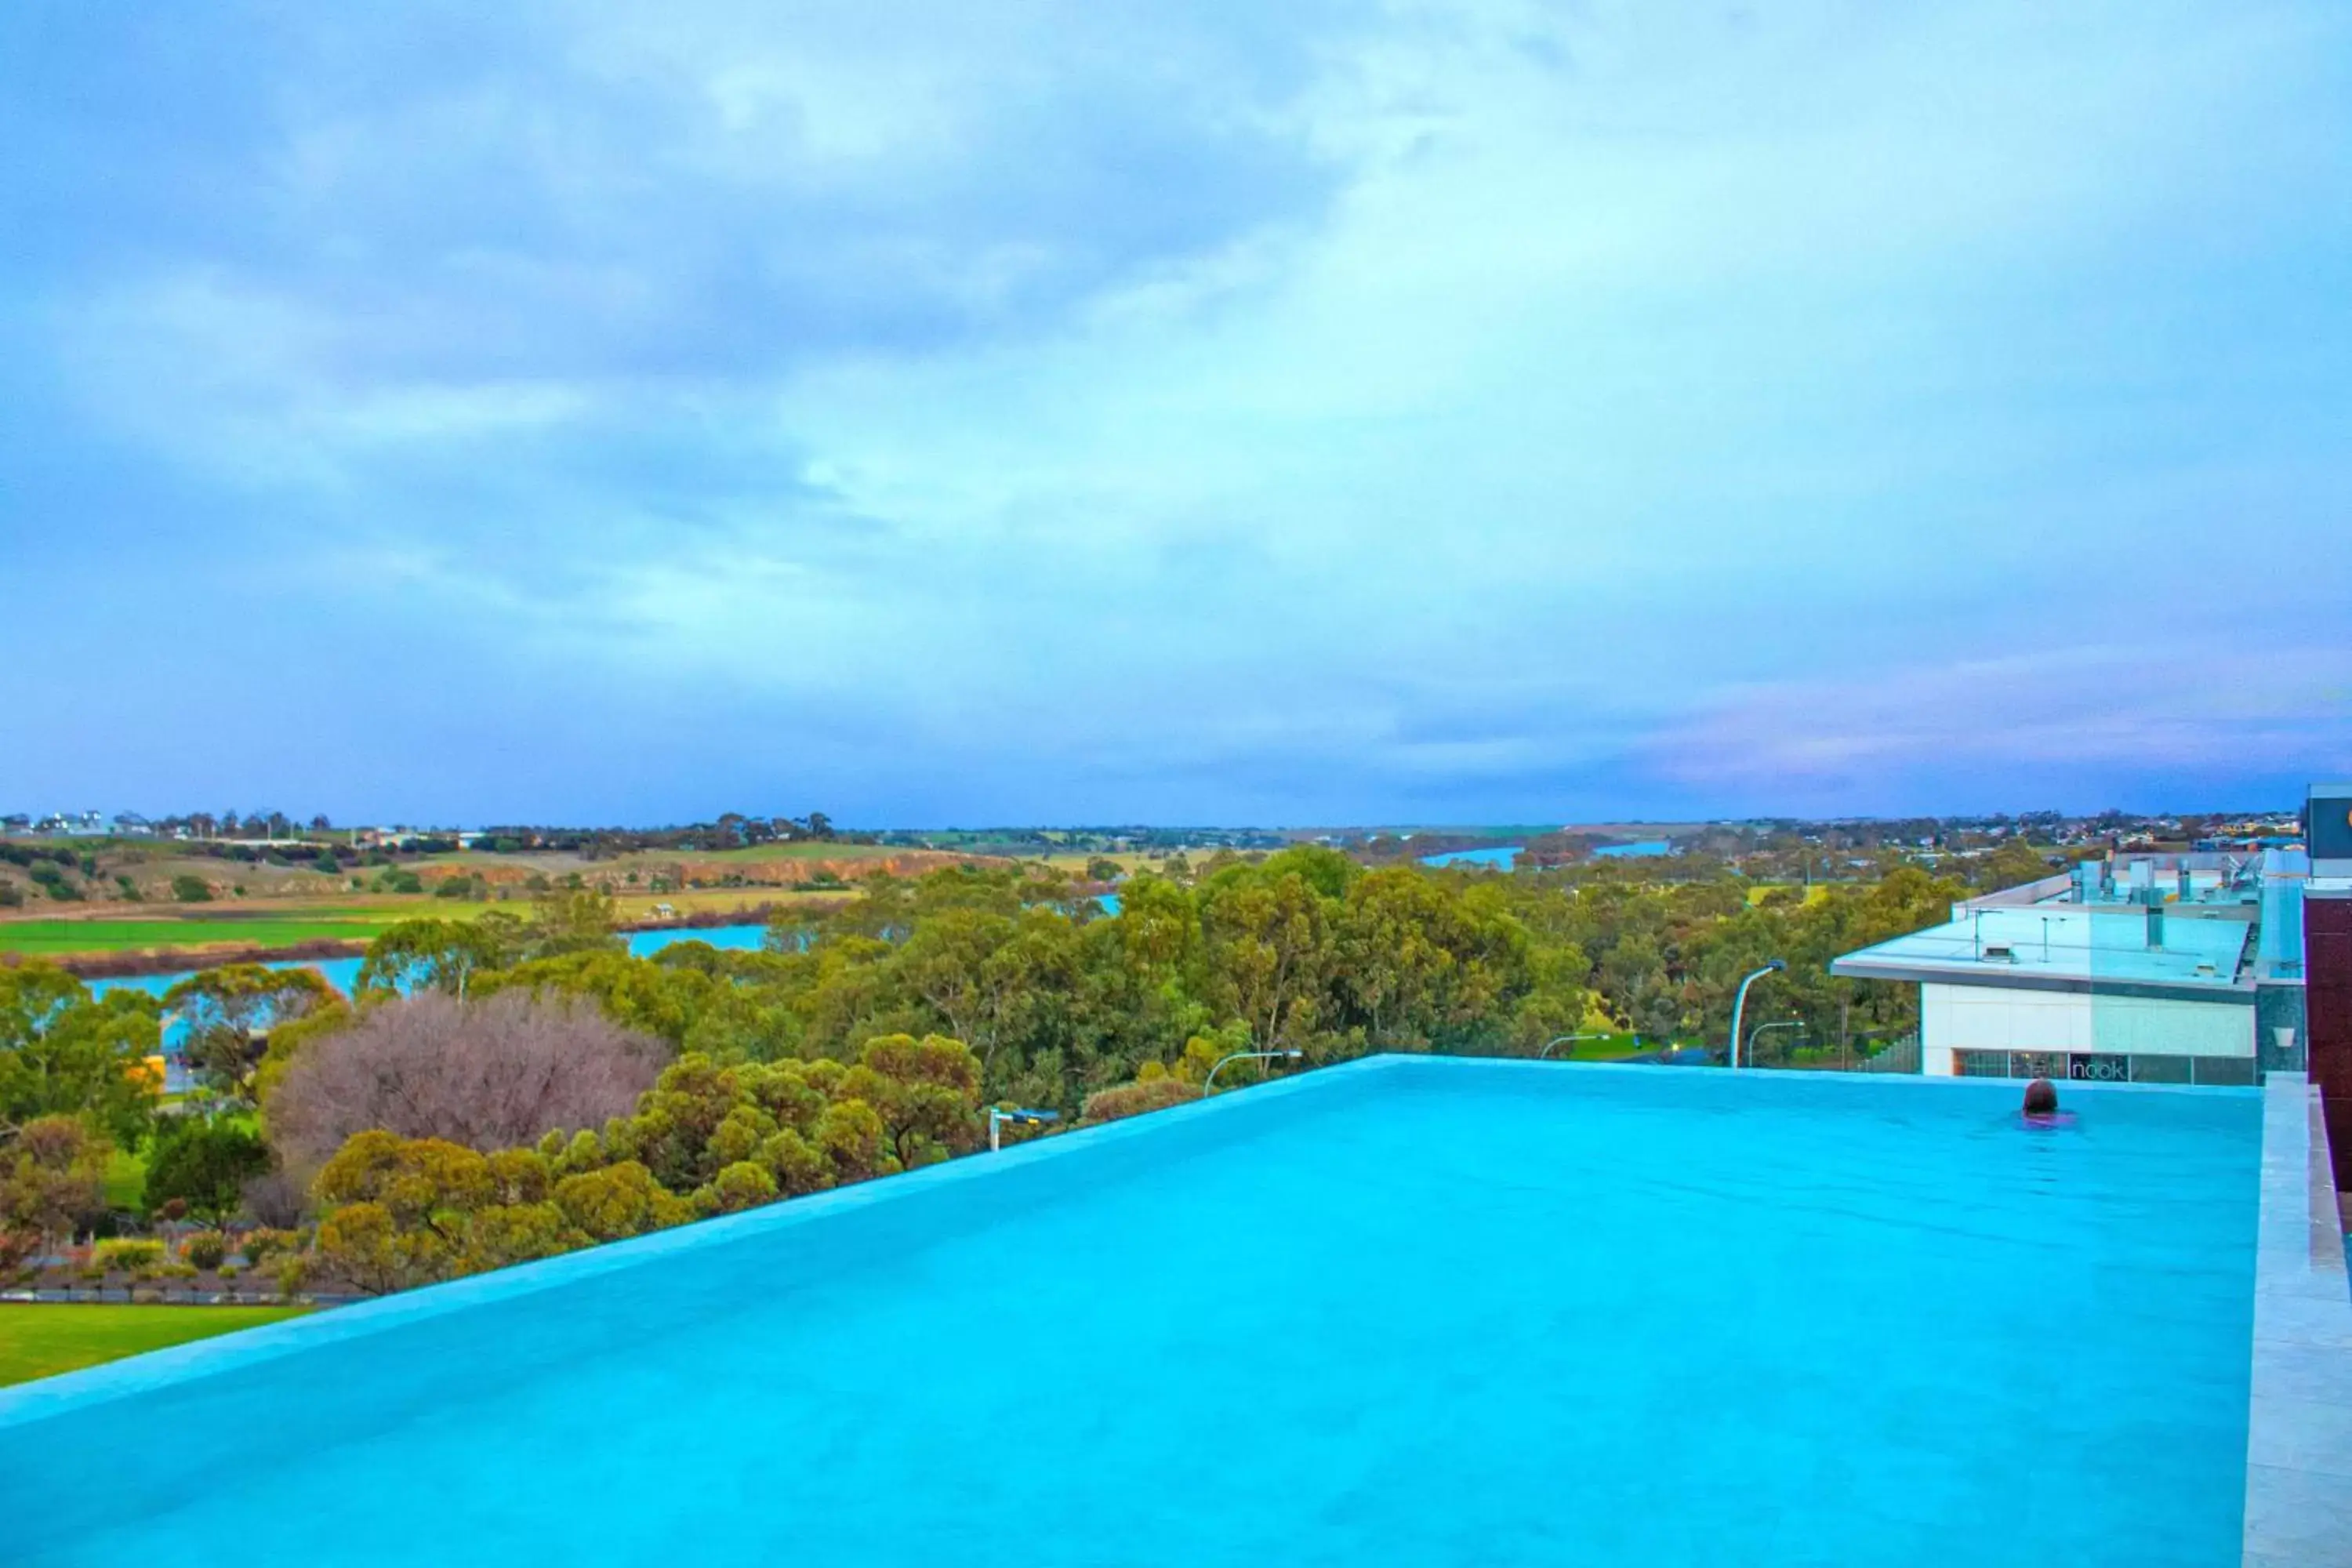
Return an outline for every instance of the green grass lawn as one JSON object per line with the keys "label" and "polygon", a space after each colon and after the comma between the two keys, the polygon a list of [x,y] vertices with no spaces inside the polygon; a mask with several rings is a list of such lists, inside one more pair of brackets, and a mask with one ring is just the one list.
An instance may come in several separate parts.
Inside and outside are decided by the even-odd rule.
{"label": "green grass lawn", "polygon": [[1572,1050],[1565,1044],[1553,1052],[1555,1058],[1587,1062],[1618,1060],[1659,1048],[1661,1043],[1654,1041],[1643,1041],[1632,1034],[1613,1034],[1602,1038],[1574,1041]]}
{"label": "green grass lawn", "polygon": [[145,1159],[142,1154],[116,1148],[110,1152],[104,1179],[105,1203],[112,1210],[144,1211]]}
{"label": "green grass lawn", "polygon": [[223,944],[278,947],[322,939],[368,940],[400,920],[432,911],[417,909],[395,911],[270,914],[249,919],[41,920],[0,922],[0,951],[42,957]]}
{"label": "green grass lawn", "polygon": [[17,1384],[177,1344],[283,1320],[310,1310],[299,1307],[191,1307],[129,1305],[0,1305],[0,1385]]}

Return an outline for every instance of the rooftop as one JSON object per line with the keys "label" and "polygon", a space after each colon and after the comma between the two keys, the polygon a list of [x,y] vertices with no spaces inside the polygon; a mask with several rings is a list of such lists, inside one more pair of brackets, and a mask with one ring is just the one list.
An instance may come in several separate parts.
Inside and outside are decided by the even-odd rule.
{"label": "rooftop", "polygon": [[2254,923],[2234,910],[2191,913],[2160,906],[2053,904],[1958,908],[1954,921],[1844,955],[1832,963],[1832,973],[1861,978],[1984,984],[2032,989],[2100,990],[2115,987],[2145,987],[2234,999],[2253,987],[2246,961]]}

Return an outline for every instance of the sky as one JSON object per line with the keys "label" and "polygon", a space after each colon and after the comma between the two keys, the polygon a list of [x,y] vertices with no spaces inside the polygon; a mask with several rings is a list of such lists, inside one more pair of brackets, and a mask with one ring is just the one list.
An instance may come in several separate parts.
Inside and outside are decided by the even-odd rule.
{"label": "sky", "polygon": [[342,821],[656,823],[822,809],[842,824],[1521,822],[2294,805],[2307,778],[2352,775],[2352,6],[2315,4],[1420,3],[1071,1],[108,6],[24,0],[0,25],[0,810],[285,810]]}

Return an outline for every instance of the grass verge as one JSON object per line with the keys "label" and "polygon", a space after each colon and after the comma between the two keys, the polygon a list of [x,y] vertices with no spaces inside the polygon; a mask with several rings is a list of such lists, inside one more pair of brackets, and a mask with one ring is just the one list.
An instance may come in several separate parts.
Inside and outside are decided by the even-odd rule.
{"label": "grass verge", "polygon": [[279,1321],[310,1310],[302,1307],[191,1307],[133,1305],[0,1305],[0,1385],[15,1384],[174,1345]]}

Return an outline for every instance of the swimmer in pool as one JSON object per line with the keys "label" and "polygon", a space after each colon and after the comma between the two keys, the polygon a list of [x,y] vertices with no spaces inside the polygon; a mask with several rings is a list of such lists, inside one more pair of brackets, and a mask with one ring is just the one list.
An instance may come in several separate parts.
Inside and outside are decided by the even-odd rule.
{"label": "swimmer in pool", "polygon": [[2043,1127],[2063,1125],[2073,1121],[2072,1115],[2059,1110],[2057,1093],[2053,1083],[2045,1079],[2036,1079],[2028,1085],[2023,1098],[2022,1117],[2029,1125]]}

